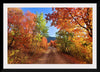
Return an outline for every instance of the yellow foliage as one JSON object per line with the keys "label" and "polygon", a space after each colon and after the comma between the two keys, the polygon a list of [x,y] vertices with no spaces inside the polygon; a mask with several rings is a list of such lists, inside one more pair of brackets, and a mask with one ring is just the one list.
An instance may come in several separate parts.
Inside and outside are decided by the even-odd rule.
{"label": "yellow foliage", "polygon": [[13,56],[15,52],[13,50],[12,53],[11,52],[10,56]]}

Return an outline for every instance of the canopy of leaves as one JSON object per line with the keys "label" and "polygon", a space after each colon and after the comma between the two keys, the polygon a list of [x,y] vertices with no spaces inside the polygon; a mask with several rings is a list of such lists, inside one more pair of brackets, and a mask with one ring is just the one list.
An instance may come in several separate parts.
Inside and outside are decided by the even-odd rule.
{"label": "canopy of leaves", "polygon": [[87,37],[88,36],[92,37],[92,8],[55,8],[55,12],[54,10],[52,14],[49,14],[51,13],[46,14],[46,20],[49,21],[47,20],[52,20],[52,22],[51,26],[54,26],[61,30],[64,29],[69,32],[78,32],[76,33],[81,32],[80,34],[85,32],[84,36],[86,36],[87,33]]}
{"label": "canopy of leaves", "polygon": [[41,34],[42,35],[46,37],[50,36],[48,34],[48,27],[46,25],[46,21],[43,17],[43,13],[40,14],[40,16],[37,12],[37,25],[36,25],[38,30]]}

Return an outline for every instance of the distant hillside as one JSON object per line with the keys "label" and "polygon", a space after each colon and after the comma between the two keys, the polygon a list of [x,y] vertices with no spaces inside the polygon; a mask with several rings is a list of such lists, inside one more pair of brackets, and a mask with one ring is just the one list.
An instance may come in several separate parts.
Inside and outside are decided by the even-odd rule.
{"label": "distant hillside", "polygon": [[55,37],[48,37],[47,39],[49,43],[50,41],[51,40],[55,40],[57,38]]}

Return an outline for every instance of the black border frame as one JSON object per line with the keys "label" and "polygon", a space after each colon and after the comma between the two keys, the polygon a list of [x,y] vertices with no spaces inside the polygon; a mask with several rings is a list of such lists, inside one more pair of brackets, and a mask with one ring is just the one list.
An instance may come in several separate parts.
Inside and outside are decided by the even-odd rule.
{"label": "black border frame", "polygon": [[[1,5],[1,2],[0,3],[1,7],[0,5],[1,11],[2,13],[0,13],[2,15],[0,17],[2,17],[1,19],[2,23],[0,25],[1,25],[0,28],[0,34],[1,34],[2,34],[0,38],[1,38],[0,48],[1,50],[0,49],[1,53],[0,51],[1,55],[0,53],[1,58],[0,65],[0,72],[23,72],[21,71],[28,72],[26,71],[31,72],[39,72],[43,71],[47,72],[50,71],[51,72],[52,71],[57,72],[55,71],[60,72],[66,72],[64,71],[73,72],[99,72],[100,70],[100,61],[99,63],[100,59],[100,55],[99,57],[100,53],[99,50],[100,52],[100,50],[98,46],[99,45],[99,41],[97,44],[97,69],[3,69],[3,8],[3,3],[34,3],[34,2],[37,3],[97,3],[97,33],[99,29],[100,17],[99,18],[100,14],[99,15],[100,11],[100,1],[96,0],[85,0],[82,2],[82,0],[76,0],[78,1],[74,0],[61,0],[63,2],[60,2],[60,0],[55,1],[57,0],[53,1],[50,0],[49,2],[44,1],[46,0],[42,1],[44,0],[38,1],[37,2],[35,1],[31,2],[33,1],[29,2],[31,0],[28,0],[28,2],[24,0],[23,2],[23,0],[17,1],[19,0],[13,1],[15,0],[11,0],[7,1],[9,0],[4,0],[4,2],[3,0]],[[99,40],[100,38],[99,39],[99,34],[96,35],[98,35],[98,39],[96,40]]]}

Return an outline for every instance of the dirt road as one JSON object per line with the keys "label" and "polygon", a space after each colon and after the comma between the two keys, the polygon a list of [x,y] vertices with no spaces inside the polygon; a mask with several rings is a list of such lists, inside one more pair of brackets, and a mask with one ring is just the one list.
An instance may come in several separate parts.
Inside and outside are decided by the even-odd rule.
{"label": "dirt road", "polygon": [[73,64],[75,63],[68,58],[65,58],[57,52],[56,48],[49,48],[42,57],[41,57],[34,63],[37,64]]}

